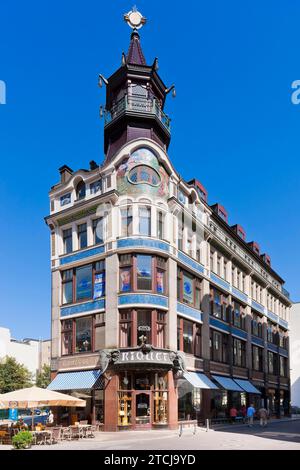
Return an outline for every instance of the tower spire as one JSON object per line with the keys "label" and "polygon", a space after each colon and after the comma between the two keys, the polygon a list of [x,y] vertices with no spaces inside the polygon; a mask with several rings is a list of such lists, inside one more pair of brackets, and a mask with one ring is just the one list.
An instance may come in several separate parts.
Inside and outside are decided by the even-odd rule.
{"label": "tower spire", "polygon": [[146,18],[137,10],[135,5],[130,12],[124,15],[124,19],[132,30],[131,38],[129,48],[127,56],[127,63],[141,65],[146,65],[146,61],[141,47],[140,41],[140,37],[137,31],[146,23]]}

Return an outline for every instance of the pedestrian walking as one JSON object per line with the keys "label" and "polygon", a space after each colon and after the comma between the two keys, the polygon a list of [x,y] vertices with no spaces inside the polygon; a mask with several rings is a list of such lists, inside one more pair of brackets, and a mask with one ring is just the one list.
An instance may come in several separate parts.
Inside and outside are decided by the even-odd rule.
{"label": "pedestrian walking", "polygon": [[231,423],[234,423],[236,421],[237,413],[237,409],[233,406],[232,406],[229,413],[230,413]]}
{"label": "pedestrian walking", "polygon": [[247,410],[247,414],[248,424],[249,427],[252,427],[253,423],[254,413],[255,415],[255,409],[253,405],[254,404],[250,404],[250,405]]}
{"label": "pedestrian walking", "polygon": [[259,409],[258,414],[258,415],[260,419],[260,426],[263,427],[267,426],[268,412],[266,408],[263,407]]}
{"label": "pedestrian walking", "polygon": [[242,405],[241,409],[240,410],[240,411],[243,421],[244,424],[246,421],[246,419],[247,409],[245,405]]}

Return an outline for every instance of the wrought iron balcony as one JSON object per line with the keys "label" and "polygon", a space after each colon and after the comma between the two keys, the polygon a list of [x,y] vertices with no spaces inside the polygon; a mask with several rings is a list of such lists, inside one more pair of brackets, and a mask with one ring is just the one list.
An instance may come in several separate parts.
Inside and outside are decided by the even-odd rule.
{"label": "wrought iron balcony", "polygon": [[135,113],[139,113],[156,116],[166,129],[170,132],[170,118],[163,112],[158,103],[156,99],[147,99],[147,98],[134,95],[132,96],[125,95],[125,96],[115,103],[112,107],[110,111],[106,110],[104,111],[105,126],[109,124],[120,116],[124,113],[129,112]]}

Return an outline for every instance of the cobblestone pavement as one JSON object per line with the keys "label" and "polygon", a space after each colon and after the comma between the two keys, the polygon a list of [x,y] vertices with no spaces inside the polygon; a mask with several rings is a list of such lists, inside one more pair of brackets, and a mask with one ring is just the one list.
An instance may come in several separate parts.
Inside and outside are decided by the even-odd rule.
{"label": "cobblestone pavement", "polygon": [[[300,420],[295,421],[273,422],[263,429],[256,425],[251,428],[247,426],[234,425],[225,427],[219,430],[209,430],[208,432],[199,428],[194,436],[191,428],[184,429],[182,436],[180,438],[177,431],[132,431],[116,433],[97,433],[95,439],[83,439],[75,441],[66,441],[51,446],[47,445],[33,446],[31,450],[104,450],[108,451],[119,450],[218,450],[291,450],[300,450]],[[0,446],[0,450],[10,450],[12,446]]]}

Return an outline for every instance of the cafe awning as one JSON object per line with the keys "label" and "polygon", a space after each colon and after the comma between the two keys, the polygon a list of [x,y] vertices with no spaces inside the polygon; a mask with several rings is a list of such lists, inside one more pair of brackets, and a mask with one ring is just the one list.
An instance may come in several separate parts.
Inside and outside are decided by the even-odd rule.
{"label": "cafe awning", "polygon": [[205,374],[198,372],[190,372],[186,371],[185,373],[184,371],[183,377],[191,383],[195,388],[206,389],[218,389],[218,388]]}
{"label": "cafe awning", "polygon": [[246,392],[256,394],[261,394],[261,393],[250,381],[241,379],[234,378],[234,381]]}
{"label": "cafe awning", "polygon": [[83,390],[99,388],[103,388],[102,379],[102,371],[98,369],[93,370],[82,371],[68,372],[62,372],[57,374],[53,381],[46,387],[50,390]]}
{"label": "cafe awning", "polygon": [[223,388],[229,391],[237,391],[242,392],[244,391],[242,387],[235,382],[232,378],[221,376],[216,375],[212,375],[213,379],[217,381]]}

